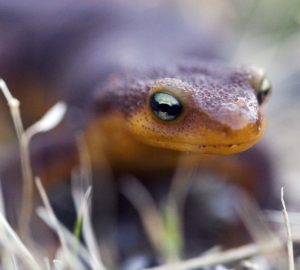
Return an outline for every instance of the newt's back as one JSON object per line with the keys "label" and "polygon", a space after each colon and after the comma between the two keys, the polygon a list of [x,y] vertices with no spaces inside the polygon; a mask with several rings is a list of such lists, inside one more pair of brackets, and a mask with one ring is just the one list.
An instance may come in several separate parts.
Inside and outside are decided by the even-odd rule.
{"label": "newt's back", "polygon": [[182,59],[201,58],[211,59],[221,52],[223,48],[214,49],[218,44],[213,40],[208,38],[209,34],[190,26],[174,7],[169,6],[145,8],[106,1],[99,1],[80,2],[71,0],[46,2],[34,1],[24,3],[18,0],[10,1],[1,1],[0,2],[0,76],[4,78],[25,108],[30,108],[33,95],[40,104],[33,105],[36,112],[26,111],[30,123],[58,99],[66,99],[69,103],[79,107],[87,105],[91,99],[91,94],[98,84],[106,80],[108,74],[115,70],[131,67],[139,68],[170,64]]}

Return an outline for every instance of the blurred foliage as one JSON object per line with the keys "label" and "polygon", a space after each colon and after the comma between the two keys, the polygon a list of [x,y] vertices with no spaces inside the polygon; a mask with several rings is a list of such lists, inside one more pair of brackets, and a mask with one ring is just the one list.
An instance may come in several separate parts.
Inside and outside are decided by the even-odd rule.
{"label": "blurred foliage", "polygon": [[254,33],[260,33],[271,34],[280,31],[284,32],[286,34],[298,32],[300,25],[300,1],[296,0],[289,0],[285,1],[281,0],[249,0],[245,1],[233,0],[225,0],[221,1],[217,0],[188,0],[180,4],[189,10],[189,12],[199,19],[211,20],[211,24],[215,21],[222,24],[223,27],[239,29],[240,31],[250,30]]}
{"label": "blurred foliage", "polygon": [[241,30],[246,30],[242,28],[251,29],[252,32],[268,34],[269,35],[275,34],[276,36],[279,31],[284,35],[288,35],[296,32],[299,30],[300,16],[300,1],[294,0],[283,1],[281,0],[264,0],[262,1],[257,0],[253,1],[242,1],[242,5],[240,15],[241,22],[244,22],[241,25]]}

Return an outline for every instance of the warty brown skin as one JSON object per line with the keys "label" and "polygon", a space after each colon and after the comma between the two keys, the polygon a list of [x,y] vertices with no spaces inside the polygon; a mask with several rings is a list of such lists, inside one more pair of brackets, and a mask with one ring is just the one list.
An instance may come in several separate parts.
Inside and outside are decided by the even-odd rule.
{"label": "warty brown skin", "polygon": [[[135,70],[127,70],[126,75],[115,75],[112,80],[101,86],[95,93],[95,102],[94,106],[97,112],[94,117],[101,119],[105,124],[104,130],[110,124],[115,125],[113,118],[122,118],[119,122],[124,124],[120,126],[120,132],[125,128],[132,138],[154,147],[182,151],[187,151],[208,154],[229,154],[241,152],[252,146],[260,139],[265,125],[264,116],[261,108],[263,104],[259,104],[257,99],[258,87],[265,76],[261,70],[253,67],[239,67],[233,68],[225,65],[204,63],[176,65],[171,71],[166,67],[162,69],[147,70],[142,73]],[[183,110],[182,115],[173,121],[163,121],[156,116],[150,105],[150,99],[152,95],[159,92],[168,93],[179,99],[182,104]]]}

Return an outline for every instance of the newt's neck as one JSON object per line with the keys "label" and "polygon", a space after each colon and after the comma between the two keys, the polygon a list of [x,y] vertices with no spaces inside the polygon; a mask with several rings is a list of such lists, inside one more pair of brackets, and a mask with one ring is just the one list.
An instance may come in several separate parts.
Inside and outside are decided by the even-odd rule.
{"label": "newt's neck", "polygon": [[182,152],[159,148],[149,146],[138,140],[134,135],[130,133],[126,127],[125,120],[122,114],[116,112],[100,116],[91,121],[86,129],[85,136],[92,162],[97,167],[102,166],[104,162],[108,162],[113,170],[119,171],[134,172],[138,171],[145,172],[170,170],[176,167],[178,160],[182,154]]}

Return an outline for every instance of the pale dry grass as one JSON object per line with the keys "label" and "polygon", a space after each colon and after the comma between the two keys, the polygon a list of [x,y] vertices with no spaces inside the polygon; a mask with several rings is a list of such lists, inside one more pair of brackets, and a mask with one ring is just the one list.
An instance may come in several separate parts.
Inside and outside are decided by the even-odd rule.
{"label": "pale dry grass", "polygon": [[[66,110],[65,105],[61,103],[57,104],[36,123],[24,131],[19,108],[19,103],[10,93],[5,83],[1,79],[0,86],[8,102],[19,141],[21,156],[23,155],[23,178],[24,182],[23,203],[26,207],[22,208],[19,222],[27,228],[22,228],[18,233],[13,230],[5,218],[5,204],[1,195],[0,236],[2,269],[31,269],[35,270],[46,269],[86,269],[87,265],[92,269],[103,270],[107,269],[103,264],[92,226],[90,212],[91,190],[91,171],[88,154],[83,139],[78,139],[81,156],[81,167],[78,173],[74,173],[72,189],[73,198],[77,214],[77,232],[73,234],[66,229],[56,217],[48,198],[47,194],[40,180],[36,178],[35,182],[44,206],[38,207],[37,212],[40,217],[58,235],[59,243],[54,259],[44,258],[38,252],[34,242],[27,230],[30,222],[32,207],[32,186],[33,182],[28,148],[31,139],[35,134],[48,131],[56,126],[62,119]],[[270,267],[277,263],[271,259],[270,254],[279,253],[282,258],[286,258],[285,242],[272,231],[264,220],[262,213],[246,196],[241,196],[241,204],[239,212],[255,242],[232,250],[208,252],[202,256],[184,261],[181,256],[182,243],[183,239],[181,225],[181,213],[187,192],[189,188],[193,170],[187,172],[183,171],[179,167],[175,176],[166,204],[163,209],[157,208],[151,196],[139,182],[131,178],[123,187],[123,192],[136,208],[139,213],[146,232],[154,248],[166,264],[148,269],[157,270],[176,269],[181,270],[194,269],[216,265],[225,265],[232,262],[242,261],[257,256],[262,256],[270,260]],[[285,204],[282,197],[285,220],[288,231],[287,237],[289,260],[289,270],[294,270],[291,234]],[[79,236],[82,231],[86,246],[82,245],[79,240]],[[258,264],[257,269],[263,269]]]}

